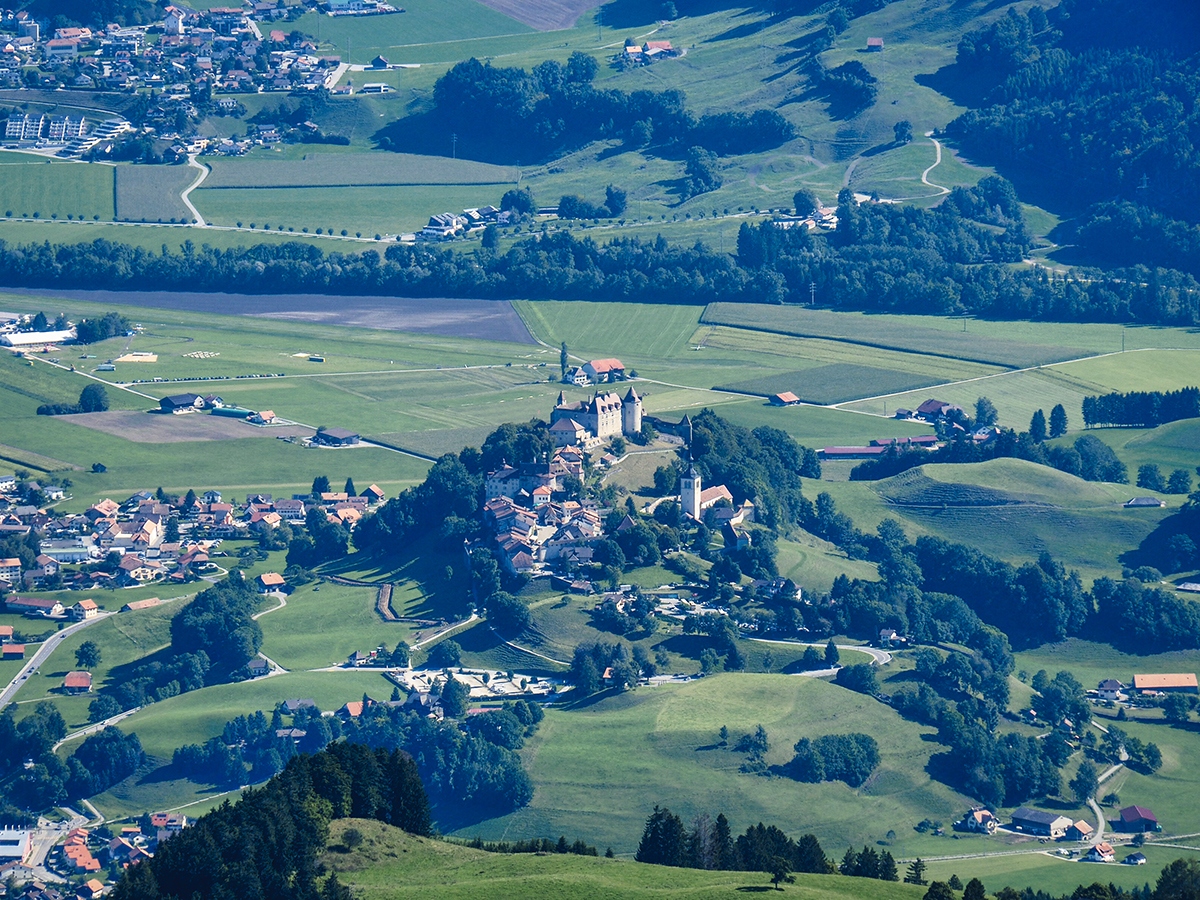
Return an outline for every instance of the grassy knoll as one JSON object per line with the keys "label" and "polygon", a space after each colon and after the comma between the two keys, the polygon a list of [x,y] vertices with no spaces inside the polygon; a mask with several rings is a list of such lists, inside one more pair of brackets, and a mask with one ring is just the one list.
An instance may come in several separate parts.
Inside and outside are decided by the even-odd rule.
{"label": "grassy knoll", "polygon": [[830,543],[803,532],[799,532],[791,539],[782,539],[777,542],[778,553],[777,564],[781,576],[790,578],[808,592],[824,592],[829,590],[838,575],[844,574],[853,579],[877,580],[878,576],[875,564],[866,561],[850,559]]}
{"label": "grassy knoll", "polygon": [[0,157],[0,209],[7,216],[29,217],[37,213],[39,218],[67,218],[68,214],[74,217],[90,220],[95,216],[110,221],[114,214],[114,168],[107,165],[53,161],[29,154],[3,153]]}
{"label": "grassy knoll", "polygon": [[[524,755],[537,792],[529,808],[495,820],[459,830],[459,834],[514,838],[563,833],[584,835],[591,842],[628,854],[636,847],[645,818],[656,803],[665,804],[688,820],[697,813],[724,811],[736,829],[760,821],[778,824],[792,834],[812,831],[834,852],[847,842],[860,844],[882,838],[890,828],[900,836],[892,851],[900,855],[925,843],[910,827],[927,816],[950,821],[966,800],[930,780],[923,769],[934,746],[921,738],[928,730],[906,722],[878,702],[813,679],[758,675],[721,675],[682,685],[669,685],[601,699],[577,710],[551,710]],[[810,785],[737,773],[742,756],[714,746],[718,729],[726,724],[735,736],[762,723],[772,740],[768,763],[784,763],[791,755],[791,746],[800,736],[866,730],[879,740],[883,763],[869,785],[855,792],[843,784]]]}
{"label": "grassy knoll", "polygon": [[812,491],[827,490],[860,528],[872,531],[885,516],[900,520],[913,539],[921,534],[931,534],[977,547],[1016,564],[1034,559],[1044,549],[1070,568],[1078,569],[1087,581],[1102,575],[1120,576],[1119,554],[1138,546],[1170,510],[1149,510],[1147,515],[1120,507],[1132,491],[1128,486],[1086,482],[1052,469],[1018,460],[1002,459],[977,464],[925,466],[882,481],[813,484]]}
{"label": "grassy knoll", "polygon": [[88,725],[87,710],[95,695],[67,696],[61,690],[63,677],[76,668],[74,653],[84,641],[92,641],[100,648],[101,664],[92,670],[95,689],[103,688],[111,678],[122,678],[124,668],[170,643],[170,620],[180,608],[180,603],[169,603],[151,609],[119,614],[82,630],[63,641],[47,661],[40,666],[37,674],[30,677],[17,694],[18,715],[30,712],[37,701],[46,700],[54,702],[64,716],[70,730]]}
{"label": "grassy knoll", "polygon": [[895,395],[881,400],[869,400],[847,404],[847,408],[879,415],[902,406],[912,408],[931,396],[971,408],[978,396],[988,396],[999,410],[1001,424],[1021,430],[1026,429],[1033,411],[1041,407],[1047,412],[1060,402],[1067,411],[1070,429],[1077,430],[1082,427],[1081,403],[1084,397],[1116,391],[1171,390],[1200,383],[1200,353],[1194,348],[1132,352],[995,375],[965,383],[945,386],[936,389]]}
{"label": "grassy knoll", "polygon": [[[330,847],[339,846],[342,833],[356,827],[366,840],[350,853],[329,849],[322,858],[326,866],[339,872],[339,879],[367,900],[378,898],[426,897],[432,893],[447,900],[517,900],[535,895],[556,900],[612,900],[616,898],[731,898],[748,891],[769,890],[769,876],[763,873],[712,872],[644,865],[630,861],[562,855],[494,854],[409,835],[379,822],[347,819],[332,823]],[[786,886],[788,895],[806,900],[834,900],[838,898],[878,898],[884,900],[920,897],[923,888],[835,876],[798,875],[795,884]]]}
{"label": "grassy knoll", "polygon": [[1153,429],[1128,428],[1094,429],[1088,432],[1111,446],[1135,477],[1139,465],[1147,464],[1157,464],[1165,475],[1177,468],[1182,468],[1194,474],[1197,453],[1195,448],[1200,447],[1200,418],[1169,423]]}

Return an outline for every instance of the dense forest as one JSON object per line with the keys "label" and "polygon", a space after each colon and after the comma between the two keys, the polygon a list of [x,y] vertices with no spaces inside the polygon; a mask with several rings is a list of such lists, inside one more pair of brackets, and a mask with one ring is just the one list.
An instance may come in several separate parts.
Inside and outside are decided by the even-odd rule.
{"label": "dense forest", "polygon": [[358,744],[336,743],[316,755],[296,757],[261,789],[248,789],[236,804],[226,802],[159,847],[154,857],[128,869],[110,895],[116,900],[165,900],[172,897],[255,897],[264,900],[350,900],[350,891],[337,883],[336,873],[326,878],[318,869],[318,854],[327,846],[331,820],[350,817],[380,820],[414,834],[429,835],[432,828],[427,795],[412,759],[401,751],[372,750]]}
{"label": "dense forest", "polygon": [[946,131],[974,158],[996,165],[1029,188],[1036,199],[1057,208],[1083,211],[1076,238],[1086,257],[1114,265],[1145,264],[1200,274],[1200,103],[1196,55],[1200,48],[1200,8],[1186,0],[1158,3],[1152,13],[1134,0],[1065,0],[1047,12],[1035,5],[1022,15],[1013,8],[993,24],[965,34],[959,44],[955,74],[948,92],[975,107],[949,124]]}

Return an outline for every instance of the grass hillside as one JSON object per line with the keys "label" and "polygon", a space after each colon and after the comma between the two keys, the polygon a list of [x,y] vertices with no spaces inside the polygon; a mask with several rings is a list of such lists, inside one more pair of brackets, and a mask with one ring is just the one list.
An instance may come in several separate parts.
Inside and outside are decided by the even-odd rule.
{"label": "grass hillside", "polygon": [[[645,865],[629,861],[568,855],[496,854],[412,836],[376,821],[346,819],[332,823],[329,849],[321,861],[363,900],[437,896],[441,900],[522,900],[534,896],[551,900],[607,900],[611,898],[687,898],[693,900],[729,897],[770,889],[770,878],[764,873],[712,872]],[[921,897],[923,888],[840,876],[797,875],[795,884],[786,886],[786,894],[806,900],[833,900],[837,898],[876,898],[886,900]],[[350,828],[357,829],[365,840],[351,852],[343,851],[342,836]]]}
{"label": "grass hillside", "polygon": [[[926,855],[943,840],[922,836],[911,827],[924,818],[951,821],[970,805],[967,799],[930,779],[924,768],[939,746],[929,739],[933,731],[907,721],[877,701],[816,679],[773,675],[728,674],[601,698],[576,709],[551,709],[523,754],[536,791],[531,806],[505,817],[457,828],[459,836],[514,839],[565,833],[628,855],[636,849],[646,817],[656,804],[666,805],[688,821],[699,814],[724,812],[737,831],[760,821],[778,825],[790,834],[815,833],[830,853],[840,853],[848,842],[858,845],[888,838],[895,856]],[[718,746],[718,730],[727,725],[732,742],[761,723],[769,734],[768,765],[787,763],[797,739],[834,733],[867,732],[879,742],[881,766],[859,790],[840,783],[804,784],[785,779],[739,773],[745,755]]]}
{"label": "grass hillside", "polygon": [[999,459],[977,464],[927,465],[878,482],[813,483],[811,493],[827,490],[860,528],[872,531],[885,516],[900,520],[912,537],[929,534],[975,547],[1016,564],[1034,559],[1045,550],[1089,580],[1102,575],[1120,576],[1120,555],[1139,546],[1164,517],[1171,514],[1182,498],[1169,498],[1166,509],[1126,510],[1121,505],[1133,495],[1147,492],[1129,485],[1088,482],[1053,469],[1017,459]]}

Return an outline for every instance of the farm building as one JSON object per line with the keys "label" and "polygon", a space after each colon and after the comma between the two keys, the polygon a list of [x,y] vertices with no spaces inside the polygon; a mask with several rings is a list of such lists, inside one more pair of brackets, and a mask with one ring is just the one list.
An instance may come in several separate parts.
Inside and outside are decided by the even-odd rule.
{"label": "farm building", "polygon": [[1119,680],[1109,678],[1098,683],[1097,692],[1100,699],[1113,701],[1121,699],[1122,693],[1124,686]]}
{"label": "farm building", "polygon": [[262,574],[257,577],[258,589],[260,593],[267,593],[273,591],[282,589],[285,585],[285,580],[281,574],[272,572]]}
{"label": "farm building", "polygon": [[1193,673],[1179,673],[1177,674],[1135,674],[1133,678],[1134,690],[1142,692],[1169,692],[1198,693],[1197,675]]}
{"label": "farm building", "polygon": [[783,392],[772,395],[768,401],[774,406],[792,406],[800,404],[800,400],[793,392]]}
{"label": "farm building", "polygon": [[68,673],[64,679],[63,688],[66,693],[70,694],[89,693],[92,689],[92,676],[89,672],[81,671],[74,671]]}
{"label": "farm building", "polygon": [[0,344],[11,347],[27,347],[61,343],[72,340],[76,337],[75,331],[72,329],[64,331],[34,332],[19,332],[0,335]]}
{"label": "farm building", "polygon": [[1065,837],[1070,840],[1084,841],[1089,839],[1094,830],[1090,824],[1083,820],[1077,820],[1067,831]]}
{"label": "farm building", "polygon": [[1012,826],[1015,830],[1030,834],[1058,838],[1065,836],[1067,829],[1073,825],[1072,820],[1064,816],[1027,807],[1022,806],[1012,812]]}
{"label": "farm building", "polygon": [[185,393],[183,394],[173,395],[160,399],[160,407],[162,412],[171,414],[187,412],[202,408],[204,403],[203,398],[193,393]]}
{"label": "farm building", "polygon": [[882,52],[884,48],[884,39],[880,37],[869,37],[867,40],[867,48],[868,52]]}
{"label": "farm building", "polygon": [[607,358],[589,361],[582,366],[583,371],[592,383],[596,384],[624,380],[625,376],[625,365],[617,358]]}
{"label": "farm building", "polygon": [[1157,498],[1151,497],[1133,497],[1124,504],[1124,508],[1162,508],[1166,506],[1166,502]]}
{"label": "farm building", "polygon": [[9,612],[23,614],[30,617],[58,617],[64,615],[64,608],[61,602],[52,599],[10,596],[5,600]]}
{"label": "farm building", "polygon": [[1114,824],[1118,831],[1138,833],[1153,832],[1158,832],[1162,829],[1154,813],[1149,808],[1134,805],[1120,809],[1119,820]]}
{"label": "farm building", "polygon": [[25,645],[20,643],[4,643],[0,648],[0,658],[7,659],[23,659],[25,655]]}
{"label": "farm building", "polygon": [[361,436],[357,433],[341,428],[327,428],[318,432],[312,439],[314,443],[329,446],[349,446],[358,444],[361,440]]}

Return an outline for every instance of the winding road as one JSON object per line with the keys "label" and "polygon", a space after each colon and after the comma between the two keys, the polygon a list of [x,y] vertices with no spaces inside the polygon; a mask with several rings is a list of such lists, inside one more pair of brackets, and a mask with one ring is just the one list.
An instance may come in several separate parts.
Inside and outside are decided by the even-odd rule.
{"label": "winding road", "polygon": [[[872,666],[882,666],[888,664],[892,659],[892,654],[887,651],[863,645],[835,644],[838,650],[853,651],[865,653],[872,657]],[[749,639],[753,641],[768,644],[807,647],[812,647],[823,649],[828,643],[816,642],[807,642],[754,638]],[[828,674],[834,673],[837,669],[829,669]],[[815,674],[810,672],[805,674]]]}
{"label": "winding road", "polygon": [[181,200],[189,208],[194,220],[194,224],[200,227],[206,227],[206,223],[202,215],[190,200],[191,193],[202,184],[210,172],[208,167],[198,162],[194,154],[189,154],[188,159],[188,165],[199,170],[197,177],[180,195]]}

